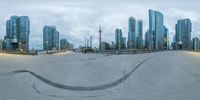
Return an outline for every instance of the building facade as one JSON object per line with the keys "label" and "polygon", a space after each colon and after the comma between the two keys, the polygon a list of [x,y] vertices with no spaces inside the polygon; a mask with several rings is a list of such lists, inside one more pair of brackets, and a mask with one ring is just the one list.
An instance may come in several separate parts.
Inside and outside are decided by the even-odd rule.
{"label": "building facade", "polygon": [[123,37],[122,40],[122,49],[126,49],[127,48],[126,43],[126,37]]}
{"label": "building facade", "polygon": [[3,48],[3,42],[4,41],[0,40],[0,52],[2,52]]}
{"label": "building facade", "polygon": [[3,42],[4,46],[3,46],[5,50],[17,50],[24,51],[28,52],[29,50],[29,40],[30,28],[30,24],[29,17],[27,16],[19,16],[21,17],[15,16],[11,16],[11,18],[10,19],[6,21],[6,36],[4,38]]}
{"label": "building facade", "polygon": [[101,47],[102,45],[101,49],[102,51],[111,50],[112,50],[112,46],[108,43],[103,41],[102,43],[101,41]]}
{"label": "building facade", "polygon": [[175,26],[176,31],[174,32],[176,33],[175,38],[176,46],[175,44],[175,49],[187,49],[185,50],[191,49],[191,36],[192,28],[192,24],[190,19],[182,19],[178,20],[176,25]]}
{"label": "building facade", "polygon": [[116,49],[116,44],[113,40],[113,42],[111,42],[111,49],[114,50]]}
{"label": "building facade", "polygon": [[200,50],[200,42],[199,38],[195,37],[194,39],[193,37],[193,50],[196,51]]}
{"label": "building facade", "polygon": [[60,42],[60,50],[63,51],[74,49],[72,48],[72,44],[71,44],[65,39],[61,39]]}
{"label": "building facade", "polygon": [[138,20],[137,23],[137,49],[142,49],[143,47],[143,21],[142,20]]}
{"label": "building facade", "polygon": [[121,50],[123,46],[122,32],[122,30],[120,29],[116,29],[115,32],[115,36],[116,48],[117,50]]}
{"label": "building facade", "polygon": [[165,25],[164,27],[164,49],[167,50],[169,49],[169,43],[168,30]]}
{"label": "building facade", "polygon": [[151,51],[152,45],[152,36],[149,31],[148,29],[145,35],[145,47],[146,49],[150,49]]}
{"label": "building facade", "polygon": [[136,47],[136,19],[134,17],[130,17],[128,21],[128,35],[127,48],[130,49],[135,49]]}
{"label": "building facade", "polygon": [[43,49],[46,50],[59,50],[59,32],[57,31],[55,26],[44,26],[43,31]]}
{"label": "building facade", "polygon": [[151,10],[150,8],[149,13],[149,32],[151,36],[152,34],[152,42],[151,46],[153,47],[150,47],[154,50],[163,50],[164,48],[163,43],[164,45],[164,21],[163,14],[157,11]]}

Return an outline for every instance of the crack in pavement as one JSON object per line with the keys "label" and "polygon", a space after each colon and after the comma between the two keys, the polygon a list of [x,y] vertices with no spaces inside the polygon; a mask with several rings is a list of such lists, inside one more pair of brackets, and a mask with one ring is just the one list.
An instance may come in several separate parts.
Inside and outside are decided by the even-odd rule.
{"label": "crack in pavement", "polygon": [[60,98],[73,97],[82,97],[91,98],[98,97],[105,96],[105,94],[97,95],[90,95],[76,96],[78,95],[72,96],[73,95],[68,96],[64,95],[66,96],[61,95],[57,95],[53,94],[54,95],[50,94],[47,94],[39,91],[35,85],[33,83],[32,87],[36,92],[37,94],[47,96],[56,98]]}
{"label": "crack in pavement", "polygon": [[105,84],[96,86],[76,86],[66,85],[52,81],[37,74],[31,71],[27,70],[18,70],[2,74],[0,74],[1,75],[13,75],[23,73],[28,73],[35,77],[41,81],[51,86],[61,89],[75,91],[93,91],[102,90],[114,87],[122,83],[130,77],[136,70],[137,69],[143,64],[147,61],[156,56],[155,54],[154,56],[152,56],[144,60],[131,70],[131,71],[124,75],[120,78],[115,81]]}
{"label": "crack in pavement", "polygon": [[35,93],[42,94],[36,87],[35,85],[32,85],[32,88],[37,92]]}

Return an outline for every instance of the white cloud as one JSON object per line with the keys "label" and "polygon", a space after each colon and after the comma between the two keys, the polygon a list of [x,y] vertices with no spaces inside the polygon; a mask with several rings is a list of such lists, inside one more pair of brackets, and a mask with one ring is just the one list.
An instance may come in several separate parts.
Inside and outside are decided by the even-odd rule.
{"label": "white cloud", "polygon": [[142,1],[132,0],[98,0],[100,1],[84,0],[85,1],[77,0],[72,1],[66,0],[28,0],[30,1],[24,0],[15,0],[17,1],[9,0],[1,0],[0,3],[1,10],[0,23],[0,40],[5,34],[5,23],[8,18],[12,15],[26,15],[30,17],[31,23],[30,47],[42,48],[42,30],[44,25],[53,25],[57,26],[57,29],[60,33],[60,38],[66,38],[77,46],[84,45],[85,39],[89,39],[89,35],[93,35],[94,41],[94,45],[98,46],[98,28],[101,24],[103,29],[102,37],[103,41],[107,41],[109,42],[114,41],[114,32],[117,27],[122,28],[124,33],[123,36],[127,36],[127,29],[128,19],[131,15],[137,19],[142,19],[144,23],[144,34],[148,28],[148,9],[150,8],[161,11],[164,15],[165,19],[165,25],[169,28],[170,36],[170,40],[172,40],[174,33],[174,26],[178,18],[190,18],[193,23],[193,36],[199,36],[200,29],[198,27],[200,24],[198,21],[200,21],[199,10],[193,8],[198,8],[199,5],[197,5],[199,1],[193,0],[194,1],[172,0],[165,0],[161,1],[155,0],[150,1],[146,0]]}

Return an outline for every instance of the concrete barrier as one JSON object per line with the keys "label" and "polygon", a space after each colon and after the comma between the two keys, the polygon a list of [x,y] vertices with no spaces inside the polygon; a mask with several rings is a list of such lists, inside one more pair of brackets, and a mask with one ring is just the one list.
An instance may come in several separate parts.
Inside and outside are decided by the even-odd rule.
{"label": "concrete barrier", "polygon": [[99,51],[96,53],[105,54],[134,54],[147,53],[154,52],[151,50],[146,49],[142,50],[135,49],[131,49],[129,50],[109,50],[103,51]]}

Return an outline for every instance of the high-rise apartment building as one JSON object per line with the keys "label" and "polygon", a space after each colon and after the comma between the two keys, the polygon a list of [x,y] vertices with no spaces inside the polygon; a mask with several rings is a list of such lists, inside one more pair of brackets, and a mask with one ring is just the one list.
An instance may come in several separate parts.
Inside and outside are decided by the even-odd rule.
{"label": "high-rise apartment building", "polygon": [[136,47],[136,19],[134,17],[130,17],[128,21],[128,35],[127,48],[130,49],[135,49]]}
{"label": "high-rise apartment building", "polygon": [[117,50],[121,50],[123,45],[122,32],[122,30],[120,29],[116,29],[115,32],[115,36],[116,48]]}
{"label": "high-rise apartment building", "polygon": [[136,41],[137,45],[137,49],[141,49],[143,46],[143,24],[142,20],[138,20],[137,23],[137,43]]}
{"label": "high-rise apartment building", "polygon": [[178,19],[176,26],[175,24],[176,33],[175,38],[176,44],[175,49],[187,49],[185,50],[191,49],[191,36],[192,28],[192,24],[190,19],[180,19],[179,21]]}
{"label": "high-rise apartment building", "polygon": [[2,52],[3,48],[3,42],[4,41],[0,40],[0,52]]}
{"label": "high-rise apartment building", "polygon": [[30,24],[29,17],[27,16],[19,16],[21,17],[15,16],[11,16],[11,18],[10,19],[6,21],[6,37],[5,35],[3,43],[4,45],[4,49],[7,50],[14,50],[27,51],[28,53],[29,49],[29,40],[30,28]]}
{"label": "high-rise apartment building", "polygon": [[195,37],[194,39],[193,37],[193,50],[195,51],[200,50],[200,42],[199,38]]}
{"label": "high-rise apartment building", "polygon": [[44,50],[59,50],[59,32],[57,31],[55,26],[44,26],[43,31],[43,46]]}
{"label": "high-rise apartment building", "polygon": [[164,28],[164,44],[163,45],[165,50],[169,49],[169,43],[168,30],[165,25]]}
{"label": "high-rise apartment building", "polygon": [[149,13],[149,32],[151,36],[152,34],[152,45],[151,43],[152,47],[150,47],[154,50],[163,50],[164,48],[163,43],[164,45],[164,21],[163,14],[157,11],[151,10],[150,8]]}

